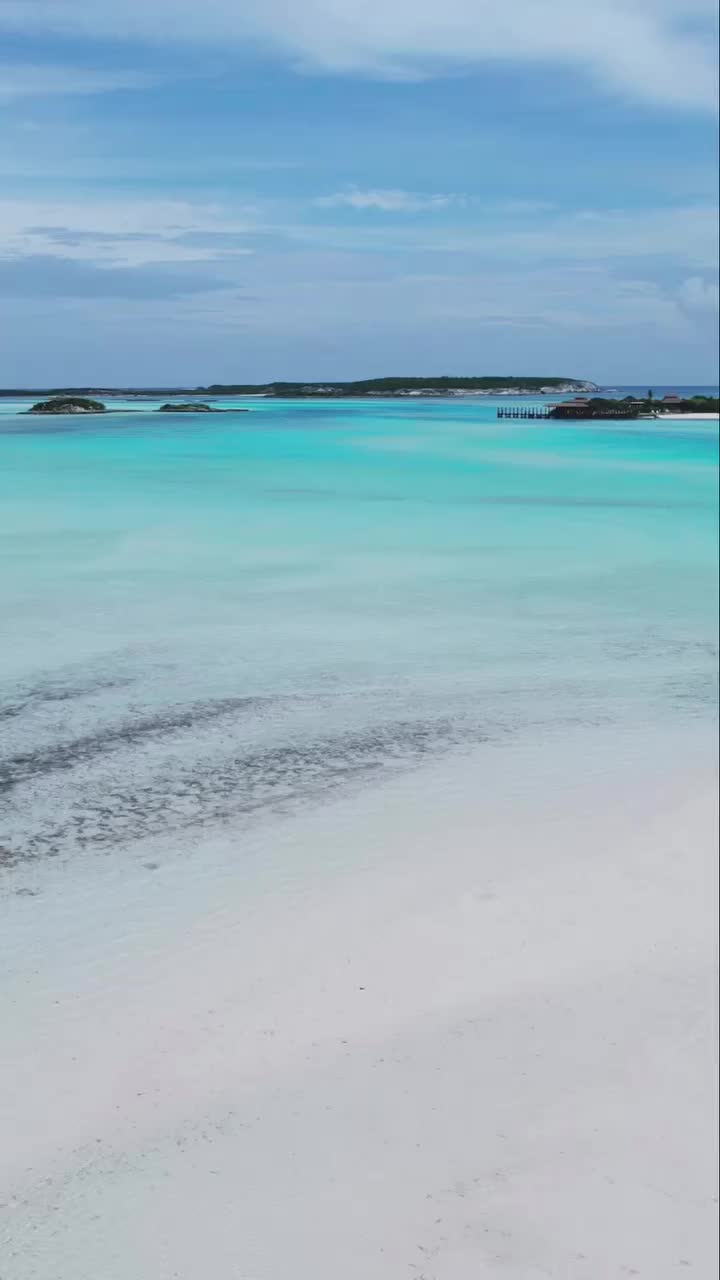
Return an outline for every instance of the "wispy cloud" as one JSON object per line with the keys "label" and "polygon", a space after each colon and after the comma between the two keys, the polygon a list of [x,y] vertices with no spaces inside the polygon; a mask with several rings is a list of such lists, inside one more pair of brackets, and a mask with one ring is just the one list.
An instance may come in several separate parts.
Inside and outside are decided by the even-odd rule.
{"label": "wispy cloud", "polygon": [[[391,363],[414,368],[450,362],[456,369],[477,367],[479,338],[484,367],[516,367],[518,349],[532,362],[543,342],[549,369],[562,351],[568,369],[599,376],[598,361],[613,375],[641,349],[666,366],[682,356],[686,368],[713,368],[712,309],[717,296],[709,263],[718,245],[714,210],[702,207],[571,213],[547,209],[528,220],[509,218],[500,206],[465,209],[450,227],[400,211],[391,218],[327,219],[305,201],[242,204],[105,197],[80,200],[0,200],[0,305],[12,343],[37,357],[36,332],[44,333],[42,361],[55,356],[58,332],[85,352],[89,333],[117,357],[130,381],[151,361],[160,310],[169,370],[193,366],[197,382],[220,376],[224,359],[229,377],[293,376],[328,355],[327,371],[338,376],[354,359],[359,373]],[[245,374],[237,363],[237,327],[243,325],[258,359]]]}
{"label": "wispy cloud", "polygon": [[[82,201],[0,200],[0,242],[9,254],[52,254],[109,266],[129,266],[165,262],[202,262],[274,248],[294,248],[300,255],[320,248],[366,261],[369,253],[392,254],[399,269],[409,259],[432,261],[515,262],[537,266],[545,263],[664,262],[682,269],[692,281],[715,269],[718,253],[718,212],[709,204],[626,210],[547,210],[528,219],[507,218],[503,206],[470,206],[471,216],[442,222],[401,216],[437,206],[427,203],[436,199],[399,191],[357,191],[322,198],[334,209],[339,205],[398,214],[391,222],[362,219],[329,222],[306,205],[302,213],[295,202],[270,201],[241,204],[136,198],[88,198]],[[697,284],[690,284],[688,298],[700,296]],[[443,196],[450,204],[457,197]]]}
{"label": "wispy cloud", "polygon": [[290,5],[284,0],[203,0],[126,0],[122,7],[112,0],[33,0],[6,0],[0,9],[0,24],[29,33],[33,31],[144,40],[228,46],[252,42],[312,70],[414,79],[496,61],[533,62],[573,67],[623,96],[672,107],[713,109],[717,96],[713,35],[716,18],[715,0],[593,0],[592,5],[566,0],[426,0],[310,0]]}
{"label": "wispy cloud", "polygon": [[143,88],[154,82],[148,75],[128,70],[100,70],[78,66],[8,63],[0,65],[0,100],[59,95],[91,95]]}
{"label": "wispy cloud", "polygon": [[227,282],[217,276],[202,273],[141,267],[110,268],[48,255],[32,255],[21,258],[0,259],[0,294],[5,298],[57,300],[64,299],[123,299],[141,301],[152,299],[166,299],[227,289]]}
{"label": "wispy cloud", "polygon": [[710,204],[629,210],[548,211],[529,222],[503,217],[502,208],[485,210],[482,217],[461,222],[378,224],[359,223],[327,225],[297,224],[290,230],[297,239],[346,251],[374,251],[399,255],[420,254],[493,261],[517,261],[534,265],[550,262],[596,262],[649,259],[670,261],[694,269],[714,269],[718,260],[718,210]]}
{"label": "wispy cloud", "polygon": [[680,287],[679,296],[682,305],[693,310],[716,313],[720,305],[720,290],[716,282],[699,276],[694,276],[686,279]]}
{"label": "wispy cloud", "polygon": [[358,210],[375,210],[392,213],[409,213],[438,211],[450,209],[471,209],[479,215],[504,216],[519,218],[551,213],[557,209],[557,205],[545,200],[525,200],[487,201],[461,193],[425,193],[393,188],[377,188],[363,189],[355,187],[349,187],[331,194],[317,197],[313,203],[317,208],[350,208]]}
{"label": "wispy cloud", "polygon": [[6,355],[19,381],[68,383],[90,378],[99,382],[255,380],[306,376],[310,367],[324,377],[360,377],[390,367],[485,371],[497,368],[557,369],[602,380],[631,382],[640,376],[661,382],[670,369],[678,381],[712,381],[716,345],[706,313],[694,313],[678,301],[677,289],[637,275],[571,266],[538,270],[521,263],[479,267],[461,263],[455,273],[388,270],[383,257],[365,259],[360,271],[355,256],[310,252],[290,258],[270,254],[242,260],[242,273],[221,286],[205,269],[92,270],[85,264],[35,262],[14,268],[0,285],[0,305],[6,338]]}
{"label": "wispy cloud", "polygon": [[464,197],[452,194],[424,194],[396,189],[385,189],[363,190],[352,188],[329,195],[318,197],[314,202],[316,206],[323,208],[340,208],[344,207],[360,210],[375,210],[394,213],[410,213],[446,209],[452,205],[464,204]]}
{"label": "wispy cloud", "polygon": [[253,252],[245,238],[256,229],[256,221],[242,209],[228,213],[213,204],[144,199],[89,199],[74,202],[10,200],[0,201],[0,244],[8,256],[18,257],[39,255],[95,264],[101,267],[136,267],[154,264],[211,262],[231,256],[243,256]]}

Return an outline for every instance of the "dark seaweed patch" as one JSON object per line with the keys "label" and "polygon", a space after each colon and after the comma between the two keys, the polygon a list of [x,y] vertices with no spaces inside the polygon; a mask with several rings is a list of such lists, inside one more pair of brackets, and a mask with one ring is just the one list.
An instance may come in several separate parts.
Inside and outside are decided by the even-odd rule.
{"label": "dark seaweed patch", "polygon": [[226,716],[234,716],[241,712],[259,711],[272,700],[252,697],[223,699],[170,712],[132,720],[96,733],[31,751],[18,753],[0,760],[0,789],[6,790],[22,782],[60,770],[72,769],[79,764],[90,763],[96,758],[124,747],[137,745]]}

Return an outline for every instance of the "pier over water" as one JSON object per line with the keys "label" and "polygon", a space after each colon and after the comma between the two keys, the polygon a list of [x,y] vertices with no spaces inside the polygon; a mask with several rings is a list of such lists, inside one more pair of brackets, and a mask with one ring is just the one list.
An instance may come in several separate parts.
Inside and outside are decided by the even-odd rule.
{"label": "pier over water", "polygon": [[544,407],[497,407],[497,419],[547,419],[550,415],[549,410]]}

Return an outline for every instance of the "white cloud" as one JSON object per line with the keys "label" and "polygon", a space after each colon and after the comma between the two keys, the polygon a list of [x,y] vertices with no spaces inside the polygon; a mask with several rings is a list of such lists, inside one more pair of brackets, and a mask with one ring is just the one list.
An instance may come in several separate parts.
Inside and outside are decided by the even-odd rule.
{"label": "white cloud", "polygon": [[[355,273],[352,263],[338,258],[328,261],[320,251],[299,263],[291,277],[262,261],[250,262],[242,277],[256,299],[252,308],[252,328],[272,340],[273,335],[329,332],[344,335],[345,343],[381,328],[397,337],[411,331],[435,332],[486,329],[542,330],[555,335],[557,342],[582,331],[609,334],[665,333],[678,336],[694,331],[691,322],[670,292],[654,282],[624,275],[575,265],[536,269],[513,264],[483,264],[453,273]],[[224,302],[213,304],[222,310]]]}
{"label": "white cloud", "polygon": [[193,204],[181,201],[134,199],[94,200],[81,202],[0,200],[0,252],[13,257],[45,255],[109,267],[136,267],[150,264],[214,262],[220,257],[244,255],[251,251],[242,244],[242,237],[256,225],[243,209],[230,214],[213,204]]}
{"label": "white cloud", "polygon": [[374,250],[398,254],[437,253],[448,255],[469,255],[490,260],[515,261],[538,265],[546,261],[591,262],[625,259],[668,259],[694,269],[713,270],[718,260],[718,229],[717,208],[699,205],[626,211],[608,210],[569,213],[553,210],[522,224],[503,216],[501,209],[457,225],[444,221],[442,226],[410,224],[382,225],[295,226],[292,231],[296,238],[342,250]]}
{"label": "white cloud", "polygon": [[425,195],[397,189],[384,189],[368,190],[350,189],[327,196],[319,197],[314,203],[319,207],[347,207],[359,210],[375,210],[400,213],[439,210],[463,202],[463,198],[452,194],[435,194]]}
{"label": "white cloud", "polygon": [[348,192],[362,202],[358,208],[396,212],[398,221],[354,219],[352,225],[324,222],[307,209],[303,217],[294,202],[270,201],[253,205],[149,199],[0,200],[0,251],[16,254],[44,254],[107,265],[136,266],[149,263],[213,261],[246,254],[253,249],[267,250],[267,241],[311,253],[317,249],[353,256],[367,267],[368,254],[391,254],[399,271],[409,259],[437,263],[438,255],[458,262],[518,264],[535,270],[544,264],[587,265],[650,262],[652,271],[661,262],[682,268],[687,277],[681,296],[688,307],[710,306],[712,287],[703,280],[717,265],[718,241],[717,209],[704,205],[623,211],[606,210],[571,213],[550,209],[529,219],[507,218],[502,205],[481,207],[461,221],[417,222],[401,215],[429,205],[411,202],[434,199],[401,191]]}
{"label": "white cloud", "polygon": [[694,310],[717,312],[720,305],[720,290],[716,282],[706,280],[701,277],[696,276],[688,278],[684,281],[679,291],[681,303],[689,309]]}
{"label": "white cloud", "polygon": [[151,83],[149,76],[131,71],[109,71],[61,65],[14,64],[0,64],[0,100],[27,97],[58,95],[89,95],[143,87]]}
{"label": "white cloud", "polygon": [[381,258],[308,251],[301,254],[265,254],[243,259],[234,288],[208,287],[203,271],[177,268],[167,280],[157,267],[141,272],[81,272],[65,293],[46,289],[46,266],[33,294],[26,288],[5,303],[0,289],[0,311],[6,311],[5,354],[17,383],[80,382],[89,377],[100,383],[262,380],[280,377],[306,377],[310,368],[327,378],[367,376],[391,368],[408,370],[489,371],[500,368],[591,377],[614,384],[644,379],[648,385],[665,380],[669,369],[678,382],[710,382],[715,378],[715,343],[705,315],[681,307],[675,290],[642,278],[629,263],[627,275],[569,265],[538,270],[524,263],[459,265],[455,274],[414,269],[401,272]]}
{"label": "white cloud", "polygon": [[126,0],[122,7],[113,0],[1,0],[0,25],[25,32],[58,33],[157,41],[165,47],[170,40],[226,46],[254,42],[309,68],[390,77],[415,77],[502,60],[537,62],[578,68],[613,90],[641,100],[682,107],[712,109],[717,95],[712,31],[715,20],[715,0],[537,0],[387,0],[203,0]]}

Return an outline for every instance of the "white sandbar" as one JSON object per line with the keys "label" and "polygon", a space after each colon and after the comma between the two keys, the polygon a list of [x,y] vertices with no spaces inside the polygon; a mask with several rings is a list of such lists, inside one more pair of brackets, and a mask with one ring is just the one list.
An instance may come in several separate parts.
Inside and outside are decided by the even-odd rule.
{"label": "white sandbar", "polygon": [[709,1277],[714,1271],[713,1055],[715,823],[713,762],[709,733],[661,742],[618,741],[594,731],[556,745],[489,748],[230,841],[210,838],[197,848],[15,870],[12,886],[31,891],[6,899],[0,1081],[4,1280],[507,1280]]}

